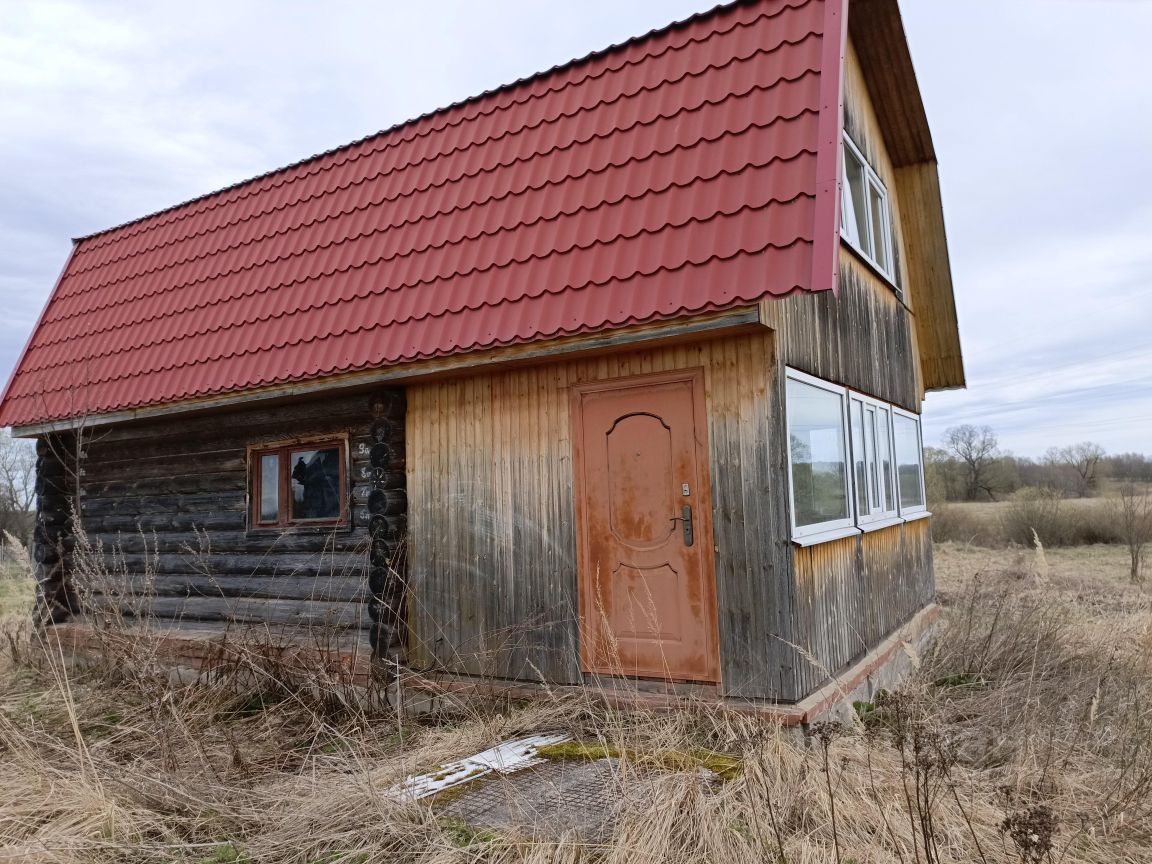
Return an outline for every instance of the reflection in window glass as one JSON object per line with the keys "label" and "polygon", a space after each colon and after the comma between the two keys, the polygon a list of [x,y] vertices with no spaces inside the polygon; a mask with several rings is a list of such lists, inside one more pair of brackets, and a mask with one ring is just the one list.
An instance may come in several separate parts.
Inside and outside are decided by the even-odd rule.
{"label": "reflection in window glass", "polygon": [[312,450],[295,450],[290,452],[291,476],[291,515],[293,520],[316,519],[337,519],[341,515],[340,494],[339,447]]}
{"label": "reflection in window glass", "polygon": [[868,499],[867,488],[867,467],[862,418],[863,407],[861,402],[854,400],[850,403],[851,416],[850,420],[855,484],[857,499],[857,506],[859,514],[863,516],[869,514],[871,510]]}
{"label": "reflection in window glass", "polygon": [[843,407],[841,395],[790,378],[787,383],[787,408],[792,474],[792,486],[795,523],[800,527],[849,518],[850,512],[847,491],[847,469]]}
{"label": "reflection in window glass", "polygon": [[888,253],[888,246],[886,239],[887,220],[885,216],[885,203],[881,192],[874,184],[869,183],[869,196],[871,211],[871,221],[875,238],[869,252],[882,271],[888,272],[889,268]]}
{"label": "reflection in window glass", "polygon": [[878,471],[876,457],[876,412],[874,408],[868,407],[865,413],[865,434],[868,450],[868,476],[871,501],[879,508]]}
{"label": "reflection in window glass", "polygon": [[899,494],[901,508],[915,508],[924,506],[922,475],[922,457],[917,420],[897,414],[893,418]]}
{"label": "reflection in window glass", "polygon": [[259,506],[260,520],[264,522],[276,522],[279,514],[279,456],[275,454],[263,454],[260,459],[260,497]]}
{"label": "reflection in window glass", "polygon": [[844,147],[845,175],[843,213],[842,219],[845,233],[849,241],[871,254],[871,240],[868,229],[867,200],[867,187],[866,172],[863,164],[850,149]]}
{"label": "reflection in window glass", "polygon": [[889,416],[890,412],[885,408],[880,408],[878,413],[877,428],[878,459],[880,464],[881,484],[881,509],[886,512],[896,511],[896,507],[893,497],[893,467],[892,446]]}

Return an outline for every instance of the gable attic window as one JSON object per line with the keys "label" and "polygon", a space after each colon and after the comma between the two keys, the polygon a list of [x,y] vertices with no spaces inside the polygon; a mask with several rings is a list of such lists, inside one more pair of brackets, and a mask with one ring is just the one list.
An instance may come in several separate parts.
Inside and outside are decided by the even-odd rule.
{"label": "gable attic window", "polygon": [[258,529],[306,526],[325,527],[342,525],[348,523],[347,486],[347,447],[344,438],[332,438],[323,440],[301,441],[249,448],[248,461],[250,482],[251,526]]}
{"label": "gable attic window", "polygon": [[859,149],[845,133],[843,137],[844,174],[841,205],[841,237],[888,279],[894,281],[892,242],[888,196],[886,189]]}

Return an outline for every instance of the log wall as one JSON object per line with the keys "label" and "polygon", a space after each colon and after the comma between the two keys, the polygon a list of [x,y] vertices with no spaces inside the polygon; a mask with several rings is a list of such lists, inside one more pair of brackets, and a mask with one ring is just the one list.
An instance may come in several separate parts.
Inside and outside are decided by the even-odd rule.
{"label": "log wall", "polygon": [[53,435],[37,441],[36,478],[37,514],[33,537],[33,556],[36,563],[36,613],[39,620],[46,622],[66,621],[78,608],[77,597],[68,577],[74,545],[72,513],[77,474],[75,466],[75,438],[70,435]]}
{"label": "log wall", "polygon": [[[397,614],[402,597],[403,541],[406,530],[403,391],[389,390],[271,407],[120,425],[83,434],[76,493],[81,531],[77,531],[72,586],[100,606],[118,606],[130,614],[151,613],[162,619],[199,622],[329,625],[364,630],[381,651],[397,648]],[[298,438],[347,436],[350,522],[347,526],[250,530],[247,448]],[[41,523],[63,524],[72,502],[56,495],[41,498]],[[46,439],[40,446],[48,455],[55,450]]]}

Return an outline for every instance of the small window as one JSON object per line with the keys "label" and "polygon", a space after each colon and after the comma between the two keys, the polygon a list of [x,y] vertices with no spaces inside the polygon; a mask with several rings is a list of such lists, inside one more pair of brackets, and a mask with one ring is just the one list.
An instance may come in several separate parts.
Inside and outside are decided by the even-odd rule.
{"label": "small window", "polygon": [[254,466],[253,523],[255,527],[284,527],[298,525],[332,525],[347,522],[346,448],[343,439],[257,448],[250,452],[249,464]]}
{"label": "small window", "polygon": [[841,205],[841,236],[883,274],[894,279],[891,230],[888,197],[885,187],[851,139],[846,134],[843,139],[844,174]]}
{"label": "small window", "polygon": [[923,458],[919,418],[914,415],[894,410],[893,418],[895,450],[900,509],[902,514],[924,510],[925,506]]}
{"label": "small window", "polygon": [[795,536],[806,536],[849,527],[853,524],[847,455],[846,392],[842,389],[789,369],[787,385],[787,424],[789,441],[793,528]]}

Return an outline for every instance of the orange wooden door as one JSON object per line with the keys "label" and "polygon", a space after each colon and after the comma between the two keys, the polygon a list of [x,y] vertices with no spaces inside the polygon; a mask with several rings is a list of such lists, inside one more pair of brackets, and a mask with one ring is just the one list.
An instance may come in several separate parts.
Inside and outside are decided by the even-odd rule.
{"label": "orange wooden door", "polygon": [[585,671],[624,676],[697,681],[718,681],[715,592],[702,380],[698,372],[581,388],[575,395],[576,472],[580,537],[582,656]]}

